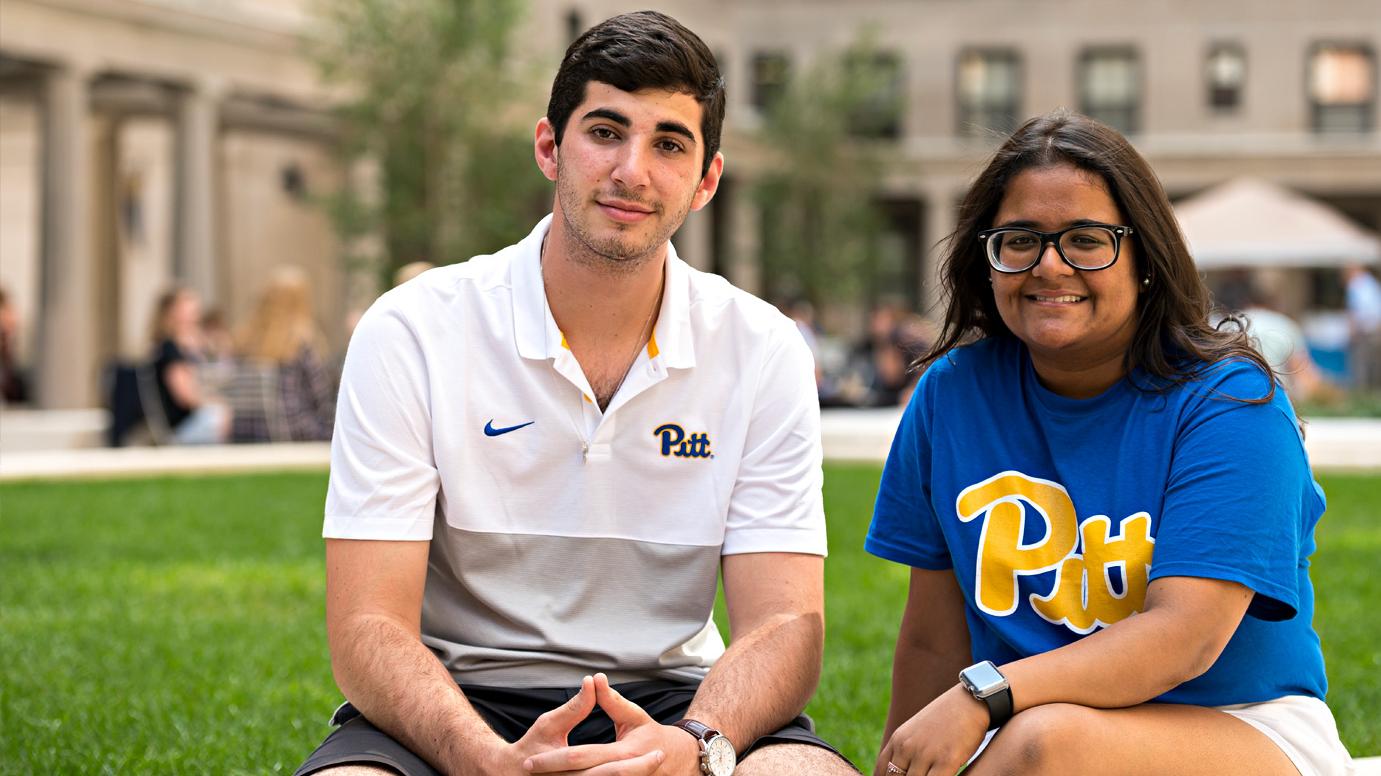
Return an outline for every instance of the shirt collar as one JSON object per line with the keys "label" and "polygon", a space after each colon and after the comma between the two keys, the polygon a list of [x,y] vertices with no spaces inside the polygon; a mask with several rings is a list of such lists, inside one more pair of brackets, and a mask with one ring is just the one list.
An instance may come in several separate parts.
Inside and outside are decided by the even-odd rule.
{"label": "shirt collar", "polygon": [[560,349],[561,337],[547,306],[541,271],[541,250],[543,241],[554,217],[549,214],[539,222],[526,238],[514,246],[515,256],[510,265],[510,285],[512,294],[515,336],[520,356],[529,359],[543,359],[555,356]]}
{"label": "shirt collar", "polygon": [[[529,235],[513,247],[516,252],[510,268],[515,334],[519,355],[524,358],[541,360],[558,357],[565,348],[564,339],[549,310],[541,270],[541,246],[554,218],[550,213],[539,222]],[[690,323],[690,268],[678,257],[674,245],[668,244],[662,307],[646,350],[651,361],[660,358],[667,368],[690,368],[695,365],[694,344]]]}
{"label": "shirt collar", "polygon": [[656,359],[659,355],[666,368],[691,368],[695,366],[695,354],[692,328],[690,322],[690,267],[678,257],[674,246],[669,243],[662,305],[649,348],[649,357]]}

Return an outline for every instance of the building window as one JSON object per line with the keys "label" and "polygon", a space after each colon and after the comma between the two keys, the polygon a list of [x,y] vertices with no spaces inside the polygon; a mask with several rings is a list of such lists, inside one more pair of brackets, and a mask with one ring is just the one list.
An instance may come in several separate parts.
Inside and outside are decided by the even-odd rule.
{"label": "building window", "polygon": [[757,52],[752,59],[752,85],[751,98],[753,106],[761,113],[768,113],[785,94],[790,76],[790,59],[784,51]]}
{"label": "building window", "polygon": [[568,42],[574,42],[585,30],[583,19],[580,10],[576,8],[571,8],[566,15],[565,20],[566,34]]}
{"label": "building window", "polygon": [[1376,66],[1374,52],[1365,45],[1327,43],[1315,45],[1309,58],[1308,89],[1314,131],[1322,133],[1347,132],[1368,132],[1373,128],[1376,96]]}
{"label": "building window", "polygon": [[902,117],[904,104],[904,90],[902,62],[898,54],[887,52],[852,54],[846,58],[846,76],[858,99],[856,107],[849,117],[850,133],[860,137],[896,139],[901,136]]}
{"label": "building window", "polygon": [[1232,43],[1218,43],[1210,47],[1205,63],[1208,104],[1211,109],[1220,112],[1229,112],[1237,109],[1240,104],[1246,76],[1246,57],[1244,49],[1239,45]]}
{"label": "building window", "polygon": [[1126,134],[1138,132],[1140,127],[1140,63],[1136,51],[1125,48],[1108,48],[1086,50],[1079,61],[1079,88],[1081,112]]}
{"label": "building window", "polygon": [[972,49],[961,54],[957,68],[958,132],[962,135],[980,135],[994,132],[1007,134],[1015,130],[1020,110],[1020,60],[1017,52],[1007,49]]}

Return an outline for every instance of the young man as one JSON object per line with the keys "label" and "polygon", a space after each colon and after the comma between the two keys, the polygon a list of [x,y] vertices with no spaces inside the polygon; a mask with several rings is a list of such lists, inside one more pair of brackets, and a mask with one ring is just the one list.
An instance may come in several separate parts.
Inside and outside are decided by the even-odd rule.
{"label": "young man", "polygon": [[[553,212],[523,241],[494,255],[429,272],[383,296],[360,321],[345,364],[326,509],[328,630],[335,678],[349,701],[335,717],[340,726],[297,773],[614,774],[846,774],[854,771],[798,717],[818,681],[823,641],[822,565],[825,548],[817,406],[811,357],[793,324],[764,303],[680,262],[668,240],[690,212],[708,204],[720,179],[724,85],[707,46],[664,14],[643,11],[605,21],[572,44],[556,77],[547,116],[536,125],[535,159],[557,190]],[[720,566],[734,639],[727,652],[711,618]]]}

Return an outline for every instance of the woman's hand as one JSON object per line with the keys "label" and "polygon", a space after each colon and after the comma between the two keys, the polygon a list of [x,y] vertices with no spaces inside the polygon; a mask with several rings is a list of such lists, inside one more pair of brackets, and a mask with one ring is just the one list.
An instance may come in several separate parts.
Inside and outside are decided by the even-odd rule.
{"label": "woman's hand", "polygon": [[[989,715],[988,708],[960,685],[954,685],[897,728],[880,753],[873,776],[888,776],[889,762],[908,776],[954,776],[970,759],[981,744],[988,729]],[[899,776],[897,770],[892,770],[892,776]]]}

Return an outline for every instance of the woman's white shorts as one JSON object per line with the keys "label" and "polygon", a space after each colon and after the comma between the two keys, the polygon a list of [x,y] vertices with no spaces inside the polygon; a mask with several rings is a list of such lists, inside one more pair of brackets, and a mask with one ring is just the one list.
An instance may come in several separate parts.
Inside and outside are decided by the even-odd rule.
{"label": "woman's white shorts", "polygon": [[1269,701],[1215,707],[1249,724],[1264,734],[1282,749],[1303,776],[1347,776],[1353,772],[1351,760],[1339,737],[1335,721],[1330,709],[1321,699],[1305,696],[1287,696]]}

